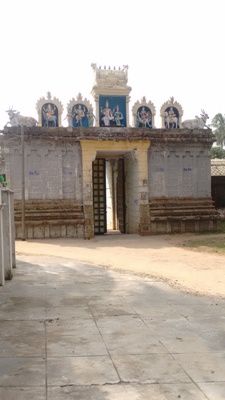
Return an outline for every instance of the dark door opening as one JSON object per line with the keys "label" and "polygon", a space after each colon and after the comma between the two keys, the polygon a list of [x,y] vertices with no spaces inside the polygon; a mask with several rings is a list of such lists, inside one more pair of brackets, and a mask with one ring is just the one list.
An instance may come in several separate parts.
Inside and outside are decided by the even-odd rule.
{"label": "dark door opening", "polygon": [[215,203],[215,207],[218,208],[224,208],[225,206],[225,176],[212,176],[211,179],[211,188],[212,198]]}

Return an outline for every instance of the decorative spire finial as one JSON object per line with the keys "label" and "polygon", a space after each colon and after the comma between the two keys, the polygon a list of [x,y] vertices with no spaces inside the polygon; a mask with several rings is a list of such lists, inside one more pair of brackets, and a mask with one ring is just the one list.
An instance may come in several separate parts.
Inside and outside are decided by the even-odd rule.
{"label": "decorative spire finial", "polygon": [[84,100],[83,99],[82,96],[83,95],[79,92],[77,96],[77,100],[80,101]]}

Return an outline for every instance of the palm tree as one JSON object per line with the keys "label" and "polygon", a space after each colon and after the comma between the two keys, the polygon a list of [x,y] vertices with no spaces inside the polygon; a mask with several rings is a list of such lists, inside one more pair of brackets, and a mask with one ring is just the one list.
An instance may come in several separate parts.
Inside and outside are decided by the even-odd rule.
{"label": "palm tree", "polygon": [[225,115],[222,115],[221,113],[217,113],[212,120],[211,125],[214,128],[213,133],[215,134],[217,142],[217,143],[223,150],[223,146],[225,142]]}

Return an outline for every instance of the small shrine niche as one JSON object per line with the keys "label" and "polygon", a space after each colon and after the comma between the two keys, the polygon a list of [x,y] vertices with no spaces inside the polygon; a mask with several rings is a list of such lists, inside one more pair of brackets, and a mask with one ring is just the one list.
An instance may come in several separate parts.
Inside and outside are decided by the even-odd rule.
{"label": "small shrine niche", "polygon": [[102,127],[125,127],[126,125],[126,97],[124,96],[99,96],[99,108],[100,106],[99,115],[99,125]]}
{"label": "small shrine niche", "polygon": [[155,127],[155,123],[154,120],[156,112],[154,104],[150,101],[147,102],[145,97],[144,97],[140,100],[142,101],[137,101],[134,105],[132,109],[133,121],[133,126],[139,128],[149,128],[151,129]]}
{"label": "small shrine niche", "polygon": [[91,104],[87,99],[83,99],[81,94],[79,92],[76,99],[74,98],[71,99],[67,106],[67,114],[68,126],[73,128],[82,127],[88,128],[89,127],[93,127],[94,123],[94,119],[93,108]]}
{"label": "small shrine niche", "polygon": [[60,101],[56,97],[52,98],[50,92],[48,92],[46,98],[43,97],[39,99],[36,105],[36,107],[38,114],[38,122],[39,126],[45,127],[48,128],[53,128],[61,126],[61,119],[63,111],[63,107]]}
{"label": "small shrine niche", "polygon": [[93,87],[92,92],[95,102],[96,126],[107,127],[120,127],[118,128],[129,126],[129,104],[130,98],[129,94],[132,88],[127,85],[128,79],[128,68],[127,64],[122,67],[102,67],[92,63],[92,67],[95,74],[95,84]]}
{"label": "small shrine niche", "polygon": [[183,110],[181,106],[178,102],[175,101],[173,97],[171,97],[168,101],[163,104],[161,108],[160,113],[162,121],[162,128],[169,129],[177,129],[181,127],[182,122]]}

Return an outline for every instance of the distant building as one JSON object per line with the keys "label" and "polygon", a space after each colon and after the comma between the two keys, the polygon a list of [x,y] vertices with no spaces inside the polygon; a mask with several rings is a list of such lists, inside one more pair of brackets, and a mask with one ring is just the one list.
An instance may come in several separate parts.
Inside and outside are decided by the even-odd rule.
{"label": "distant building", "polygon": [[218,208],[225,208],[225,159],[212,159],[211,162],[211,175],[212,195],[213,200],[215,203],[215,207]]}

